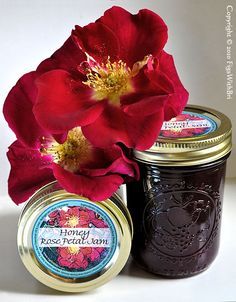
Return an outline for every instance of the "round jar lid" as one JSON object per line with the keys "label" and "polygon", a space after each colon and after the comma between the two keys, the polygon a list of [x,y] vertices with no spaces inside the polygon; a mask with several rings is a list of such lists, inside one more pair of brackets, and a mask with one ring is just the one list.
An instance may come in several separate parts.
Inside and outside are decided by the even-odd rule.
{"label": "round jar lid", "polygon": [[44,187],[34,194],[24,209],[19,221],[18,238],[18,246],[20,255],[24,264],[30,273],[37,279],[44,284],[57,290],[69,292],[82,292],[96,288],[107,282],[119,273],[127,261],[131,249],[132,231],[132,222],[128,211],[120,199],[116,194],[109,199],[103,202],[92,202],[84,197],[69,193],[59,188],[56,182]]}
{"label": "round jar lid", "polygon": [[188,105],[180,115],[166,122],[164,122],[158,138],[154,144],[150,149],[143,151],[134,150],[134,155],[137,160],[142,162],[155,164],[163,166],[184,166],[197,165],[211,162],[221,158],[228,154],[232,148],[232,126],[229,118],[223,114],[215,110],[200,106]]}

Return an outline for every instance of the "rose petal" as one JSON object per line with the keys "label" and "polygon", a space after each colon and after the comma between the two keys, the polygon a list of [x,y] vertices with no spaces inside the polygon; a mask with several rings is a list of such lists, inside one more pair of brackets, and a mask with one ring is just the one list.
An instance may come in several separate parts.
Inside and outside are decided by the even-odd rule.
{"label": "rose petal", "polygon": [[167,27],[161,17],[147,9],[140,10],[138,14],[133,15],[121,7],[114,6],[106,11],[102,17],[97,20],[95,24],[102,23],[112,30],[118,39],[120,44],[120,59],[124,60],[130,67],[136,62],[142,60],[146,55],[151,54],[155,56],[158,55],[166,43],[168,37],[167,32]]}
{"label": "rose petal", "polygon": [[84,247],[79,250],[84,254],[82,255],[88,256],[86,255],[91,254],[92,250],[92,248],[90,247]]}
{"label": "rose petal", "polygon": [[186,105],[188,100],[189,94],[182,84],[180,80],[177,72],[175,66],[174,61],[172,56],[163,51],[160,58],[160,68],[164,74],[165,73],[168,77],[170,81],[172,81],[174,89],[174,93],[170,94],[168,100],[165,107],[164,118],[166,120],[168,120],[180,114],[183,110]]}
{"label": "rose petal", "polygon": [[19,141],[15,141],[9,148],[7,155],[9,161],[11,165],[11,169],[8,181],[9,194],[14,202],[17,204],[21,203],[25,201],[37,190],[48,183],[55,180],[52,171],[50,167],[50,162],[48,158],[41,156],[39,152],[25,148]]}
{"label": "rose petal", "polygon": [[95,227],[100,228],[106,228],[107,226],[105,222],[103,220],[94,218],[91,222]]}
{"label": "rose petal", "polygon": [[61,134],[53,134],[53,139],[57,141],[59,144],[62,144],[66,141],[68,133],[67,131]]}
{"label": "rose petal", "polygon": [[107,61],[108,57],[113,61],[118,58],[119,50],[119,41],[110,29],[106,25],[99,23],[91,23],[88,25],[83,27],[77,26],[75,28],[72,32],[72,36],[74,40],[80,48],[91,56],[99,63]]}
{"label": "rose petal", "polygon": [[120,108],[113,106],[108,105],[104,110],[103,113],[93,124],[82,127],[82,131],[84,135],[94,146],[102,148],[106,148],[118,142],[122,142],[128,147],[132,147],[132,137],[129,137],[128,128],[125,127],[129,124],[131,126],[129,122],[129,116],[124,114]]}
{"label": "rose petal", "polygon": [[[165,97],[167,98],[169,94],[174,93],[174,89],[173,82],[169,79],[167,75],[163,73],[160,69],[158,65],[153,67],[154,63],[153,63],[139,71],[139,72],[136,76],[132,78],[132,85],[135,91],[129,94],[128,94],[121,97],[121,105],[123,106],[124,111],[128,113],[128,109],[124,109],[127,105],[135,104],[149,99],[151,102],[155,100],[152,98],[160,98],[158,103],[157,99],[156,105],[159,105],[161,98]],[[147,107],[148,103],[145,107],[144,105],[141,110],[142,114],[149,114],[148,111],[152,112],[152,105]],[[155,103],[153,103],[155,109]]]}
{"label": "rose petal", "polygon": [[103,113],[93,124],[82,127],[82,131],[86,138],[91,141],[94,146],[99,147],[106,148],[111,145],[120,142],[129,148],[134,148],[140,150],[144,150],[151,147],[159,133],[163,122],[163,106],[158,109],[155,113],[151,115],[143,116],[140,114],[136,116],[130,116],[124,113],[120,108],[113,106],[108,106],[105,108]]}
{"label": "rose petal", "polygon": [[47,132],[40,127],[36,121],[34,116],[32,110],[35,100],[37,93],[37,89],[34,83],[35,79],[39,76],[39,72],[31,72],[21,77],[14,87],[12,88],[7,97],[3,108],[3,112],[6,119],[10,127],[14,132],[19,140],[25,145],[31,147],[38,147],[40,143],[39,140],[42,136],[46,136]]}
{"label": "rose petal", "polygon": [[[99,161],[98,157],[100,154],[100,150],[95,148],[94,147],[94,151],[96,160],[95,164],[85,165],[80,169],[80,173],[89,176],[100,176],[112,174],[119,174],[125,177],[133,178],[138,179],[139,177],[139,169],[137,163],[126,157],[120,146],[116,145],[112,145],[109,149],[103,150],[103,155],[102,162],[99,163],[103,165],[100,168],[96,167],[96,162]],[[96,152],[98,152],[98,156],[96,156]]]}
{"label": "rose petal", "polygon": [[66,71],[70,72],[74,75],[77,74],[78,70],[77,69],[81,62],[85,61],[86,60],[86,56],[76,44],[73,40],[73,38],[69,37],[66,41],[61,48],[60,48],[49,58],[40,63],[40,64],[37,69],[38,72],[44,73],[54,69],[62,69]]}
{"label": "rose petal", "polygon": [[81,173],[91,176],[101,176],[106,175],[109,173],[117,173],[130,176],[130,177],[134,176],[134,172],[132,168],[132,167],[125,163],[125,161],[121,158],[117,158],[112,164],[105,168],[95,169],[87,169],[85,168],[81,169]]}
{"label": "rose petal", "polygon": [[139,101],[129,105],[123,107],[124,112],[132,116],[136,117],[140,116],[141,119],[144,116],[146,116],[154,114],[155,112],[159,112],[162,107],[164,110],[164,107],[168,99],[168,95],[159,95],[161,96],[156,95],[156,96],[145,97]]}
{"label": "rose petal", "polygon": [[102,201],[110,197],[119,187],[123,182],[123,178],[118,175],[109,175],[97,177],[90,177],[82,175],[77,175],[65,170],[57,164],[53,164],[53,169],[54,175],[57,180],[62,187],[69,192],[84,196],[88,198],[93,201]]}
{"label": "rose petal", "polygon": [[67,259],[60,256],[59,256],[57,260],[59,265],[63,267],[63,266],[66,267],[70,267],[71,264]]}
{"label": "rose petal", "polygon": [[55,134],[60,133],[75,127],[88,124],[94,121],[101,113],[103,109],[103,102],[96,102],[91,99],[91,90],[81,83],[73,80],[68,72],[61,70],[55,70],[44,74],[37,79],[38,95],[36,103],[33,110],[37,120],[42,126],[50,132]]}
{"label": "rose petal", "polygon": [[[155,57],[152,64],[148,64],[146,69],[144,69],[145,76],[149,79],[149,86],[144,88],[155,92],[155,94],[161,95],[165,94],[169,94],[174,92],[174,87],[173,83],[171,79],[168,75],[168,71],[167,69],[167,74],[161,69],[160,62],[161,61],[157,60],[157,63],[155,63],[156,59]],[[162,64],[166,64],[162,60]]]}
{"label": "rose petal", "polygon": [[64,258],[68,258],[68,256],[70,256],[68,252],[68,249],[66,248],[60,248],[60,246],[57,250],[59,255]]}
{"label": "rose petal", "polygon": [[148,149],[153,145],[155,141],[158,136],[162,126],[164,118],[164,115],[163,108],[160,108],[158,112],[157,110],[154,114],[147,116],[140,120],[140,117],[138,116],[133,117],[132,125],[136,125],[132,127],[130,129],[130,136],[132,136],[134,149],[142,151]]}
{"label": "rose petal", "polygon": [[92,254],[88,255],[88,257],[91,261],[95,261],[95,260],[100,258],[100,254],[99,253],[96,249],[97,248],[93,248],[91,253]]}

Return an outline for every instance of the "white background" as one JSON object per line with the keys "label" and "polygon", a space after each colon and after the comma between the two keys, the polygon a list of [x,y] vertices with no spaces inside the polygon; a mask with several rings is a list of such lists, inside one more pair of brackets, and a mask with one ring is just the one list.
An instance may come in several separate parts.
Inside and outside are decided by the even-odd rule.
{"label": "white background", "polygon": [[[236,141],[236,98],[230,101],[226,100],[226,75],[225,71],[226,59],[226,41],[225,24],[226,6],[232,3],[236,12],[236,1],[218,0],[129,0],[125,1],[99,0],[0,0],[0,108],[8,92],[20,76],[29,71],[34,70],[41,61],[52,54],[66,40],[75,24],[84,25],[98,18],[105,10],[113,5],[119,5],[135,13],[141,8],[148,8],[160,14],[169,27],[169,40],[165,50],[174,55],[177,68],[182,81],[190,93],[190,103],[205,105],[221,111],[230,117],[233,123],[234,133],[234,141]],[[153,277],[131,268],[131,278],[119,276],[108,288],[107,296],[101,296],[101,292],[106,293],[105,286],[97,297],[95,293],[77,298],[83,301],[92,301],[99,297],[107,301],[116,297],[124,299],[130,295],[129,282],[132,286],[132,291],[136,293],[136,298],[139,289],[141,294],[140,299],[145,299],[144,294],[158,301],[177,301],[175,294],[170,291],[181,289],[186,296],[180,301],[193,301],[195,295],[198,301],[236,301],[236,292],[232,286],[231,265],[226,263],[225,271],[222,258],[212,270],[210,276],[206,274],[192,279],[171,282],[163,280],[153,281]],[[14,233],[16,227],[9,232],[9,238],[1,235],[0,250],[0,292],[5,292],[6,302],[11,297],[17,299],[27,294],[33,302],[36,293],[51,299],[55,296],[55,302],[59,297],[55,293],[40,286],[24,271],[17,257]],[[0,113],[0,194],[1,198],[0,209],[0,234],[6,226],[12,223],[15,225],[19,209],[12,205],[7,197],[2,197],[7,194],[7,180],[9,169],[9,165],[5,156],[8,145],[14,140],[14,136],[8,128],[6,123]],[[228,167],[228,177],[236,177],[236,152],[233,150]],[[230,260],[236,250],[226,244],[230,244],[229,235],[223,234],[224,240],[225,257]],[[235,186],[232,180],[229,186],[227,198],[232,201]],[[149,283],[151,292],[140,289],[143,284],[148,289]],[[15,275],[18,286],[11,287]],[[16,257],[6,261],[1,257]],[[229,202],[225,213],[230,213]],[[212,279],[216,278],[215,291],[214,286]],[[227,220],[231,218],[233,224],[234,218],[225,216]],[[236,47],[233,43],[233,50],[236,54]],[[220,296],[221,281],[223,292]],[[5,251],[6,246],[13,251]],[[165,297],[163,289],[169,294]],[[8,268],[16,273],[7,272]],[[208,299],[204,300],[205,291]],[[236,64],[236,60],[234,56],[234,67]],[[115,291],[114,295],[108,290]],[[7,278],[2,278],[5,273]],[[226,230],[230,230],[230,224]],[[21,284],[21,272],[23,277]],[[207,286],[211,287],[207,292]],[[161,293],[158,300],[158,292]],[[234,35],[234,44],[236,40]]]}

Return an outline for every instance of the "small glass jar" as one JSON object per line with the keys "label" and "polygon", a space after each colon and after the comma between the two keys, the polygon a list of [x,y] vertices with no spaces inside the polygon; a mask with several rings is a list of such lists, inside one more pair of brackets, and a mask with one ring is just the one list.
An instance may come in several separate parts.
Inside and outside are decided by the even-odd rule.
{"label": "small glass jar", "polygon": [[145,151],[134,151],[134,155],[140,167],[141,173],[140,182],[130,183],[127,187],[127,200],[134,226],[134,235],[132,247],[132,254],[135,261],[143,268],[153,273],[164,276],[174,278],[188,277],[204,271],[213,261],[217,254],[219,246],[221,217],[226,162],[231,150],[231,122],[224,114],[211,109],[198,106],[188,106],[182,114],[168,122],[164,122],[158,139],[150,149]]}
{"label": "small glass jar", "polygon": [[93,289],[109,281],[119,273],[125,264],[130,254],[132,236],[133,230],[131,218],[129,213],[118,194],[115,194],[110,198],[102,202],[92,202],[84,197],[69,193],[62,189],[56,181],[43,187],[32,196],[23,210],[19,221],[18,238],[18,243],[19,253],[24,264],[31,274],[42,283],[50,287],[61,291],[70,292],[81,292]]}

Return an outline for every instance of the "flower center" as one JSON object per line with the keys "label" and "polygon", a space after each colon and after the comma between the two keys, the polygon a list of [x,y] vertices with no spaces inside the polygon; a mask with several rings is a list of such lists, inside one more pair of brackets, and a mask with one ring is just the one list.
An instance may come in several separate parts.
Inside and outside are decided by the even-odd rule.
{"label": "flower center", "polygon": [[120,60],[121,61],[111,63],[110,58],[108,58],[107,63],[95,66],[90,69],[87,75],[87,81],[83,83],[90,87],[94,91],[93,95],[94,99],[99,101],[107,98],[114,104],[118,104],[121,96],[125,94],[129,93],[133,90],[130,79],[131,79],[131,72],[130,68],[128,68],[124,62]]}
{"label": "flower center", "polygon": [[44,155],[52,155],[53,161],[61,166],[65,169],[71,172],[75,172],[78,171],[80,164],[88,161],[91,157],[92,153],[92,149],[90,144],[83,135],[81,130],[78,126],[68,132],[68,135],[66,140],[62,145],[53,140],[48,139],[43,136],[42,141],[40,152]]}
{"label": "flower center", "polygon": [[[183,129],[181,128],[173,128],[172,127],[171,132],[175,133],[179,133],[182,132]],[[172,122],[176,122],[177,121],[176,118],[172,118],[171,121]]]}
{"label": "flower center", "polygon": [[80,249],[79,247],[75,246],[70,246],[69,248],[68,246],[68,251],[69,253],[74,255],[79,253]]}
{"label": "flower center", "polygon": [[78,217],[73,215],[74,216],[69,217],[66,224],[70,227],[74,228],[75,227],[77,226],[79,222],[79,218]]}
{"label": "flower center", "polygon": [[170,130],[172,131],[171,132],[179,133],[182,132],[183,129],[179,128],[174,128]]}

